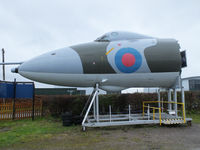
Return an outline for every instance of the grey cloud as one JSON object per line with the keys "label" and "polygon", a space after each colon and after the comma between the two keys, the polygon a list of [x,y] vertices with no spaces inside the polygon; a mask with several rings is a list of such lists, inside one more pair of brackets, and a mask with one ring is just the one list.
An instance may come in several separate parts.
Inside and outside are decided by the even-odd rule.
{"label": "grey cloud", "polygon": [[[187,49],[189,67],[183,70],[183,76],[199,75],[200,71],[198,68],[200,52],[199,40],[200,30],[200,1],[196,0],[191,1],[175,0],[123,0],[83,0],[85,1],[77,0],[61,0],[57,1],[51,0],[23,0],[11,1],[7,0],[5,1],[0,1],[0,47],[4,47],[6,51],[6,57],[7,61],[21,61],[26,60],[45,52],[58,48],[94,40],[97,37],[107,32],[114,30],[122,30],[135,32],[163,38],[174,38],[178,40],[181,45],[182,49]],[[7,67],[7,79],[12,79],[16,76],[10,73],[10,67]],[[23,79],[25,78],[19,77],[17,74],[17,78]]]}

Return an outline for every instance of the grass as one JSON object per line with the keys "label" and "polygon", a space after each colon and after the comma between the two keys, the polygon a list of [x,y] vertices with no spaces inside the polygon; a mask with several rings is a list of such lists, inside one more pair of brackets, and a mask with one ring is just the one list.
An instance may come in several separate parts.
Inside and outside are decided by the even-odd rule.
{"label": "grass", "polygon": [[188,118],[192,118],[192,122],[195,123],[200,123],[200,113],[187,113],[186,116]]}
{"label": "grass", "polygon": [[67,128],[62,126],[61,120],[58,120],[60,121],[50,118],[46,119],[36,119],[35,121],[29,120],[8,121],[0,121],[0,147],[7,147],[17,143],[24,143],[36,140],[38,140],[50,138],[55,134],[64,132],[67,130],[69,130],[74,128],[76,127],[69,127]]}
{"label": "grass", "polygon": [[[35,121],[29,120],[7,121],[0,121],[0,149],[15,149],[13,150],[22,149],[39,149],[37,150],[44,149],[81,149],[85,148],[88,150],[96,149],[100,149],[104,147],[107,149],[112,149],[115,144],[119,144],[114,149],[123,149],[126,144],[130,144],[132,143],[136,144],[140,146],[144,146],[143,143],[145,143],[144,138],[153,130],[153,135],[156,130],[167,130],[167,128],[160,128],[157,126],[145,126],[123,127],[114,127],[99,129],[92,129],[88,132],[81,132],[81,127],[77,126],[63,127],[62,125],[62,121],[58,119],[50,118],[44,118],[42,119],[36,119]],[[200,123],[200,113],[187,113],[187,117],[191,117],[194,123]],[[139,133],[135,135],[135,131]],[[171,132],[170,128],[168,132]],[[130,131],[133,134],[129,134]],[[108,146],[111,144],[113,146]],[[123,145],[120,147],[121,143]],[[179,132],[179,130],[176,131]]]}

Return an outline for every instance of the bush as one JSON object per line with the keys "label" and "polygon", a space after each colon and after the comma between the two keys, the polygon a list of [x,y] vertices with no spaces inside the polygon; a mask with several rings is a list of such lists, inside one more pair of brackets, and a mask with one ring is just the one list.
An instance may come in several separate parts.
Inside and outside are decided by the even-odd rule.
{"label": "bush", "polygon": [[[142,111],[142,102],[145,101],[157,101],[157,97],[158,98],[156,93],[135,93],[133,94],[121,94],[101,95],[99,96],[99,100],[100,108],[99,109],[101,114],[105,114],[109,112],[109,105],[113,106],[112,107],[112,113],[123,112],[127,113],[128,111],[128,105],[131,105],[131,111],[134,113],[138,113]],[[88,96],[71,96],[67,95],[63,96],[56,95],[58,96],[36,96],[36,101],[38,98],[38,100],[42,99],[43,103],[43,114],[47,116],[48,115],[54,116],[56,117],[60,117],[62,113],[66,112],[70,112],[74,115],[80,115],[88,98]],[[186,110],[190,112],[190,111],[197,112],[195,111],[200,111],[200,92],[185,92],[185,102]],[[167,101],[167,94],[168,93],[165,92],[161,93],[161,100]],[[181,92],[177,92],[178,102],[181,102]]]}

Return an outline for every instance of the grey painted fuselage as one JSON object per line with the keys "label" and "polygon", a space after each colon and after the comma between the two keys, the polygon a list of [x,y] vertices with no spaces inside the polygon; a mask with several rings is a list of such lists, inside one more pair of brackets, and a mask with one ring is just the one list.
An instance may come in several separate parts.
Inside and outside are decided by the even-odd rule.
{"label": "grey painted fuselage", "polygon": [[77,45],[56,50],[42,55],[25,62],[18,67],[18,72],[23,76],[32,80],[50,84],[67,86],[82,87],[92,87],[98,82],[101,88],[108,91],[117,91],[131,87],[161,87],[168,88],[174,86],[177,78],[181,72],[181,62],[180,47],[176,40],[170,39],[159,39],[143,35],[125,32],[112,32],[104,35],[93,42]]}

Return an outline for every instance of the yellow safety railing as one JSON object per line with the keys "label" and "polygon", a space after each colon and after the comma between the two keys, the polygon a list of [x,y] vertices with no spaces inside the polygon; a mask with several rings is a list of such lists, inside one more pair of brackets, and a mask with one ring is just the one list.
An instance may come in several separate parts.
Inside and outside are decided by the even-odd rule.
{"label": "yellow safety railing", "polygon": [[160,126],[161,124],[161,108],[157,107],[153,107],[147,106],[144,104],[157,103],[162,103],[160,102],[164,103],[168,103],[169,105],[169,103],[174,104],[182,105],[182,110],[183,114],[184,124],[186,122],[185,118],[185,114],[184,103],[176,102],[174,102],[170,101],[172,102],[164,101],[144,101],[143,104],[143,117],[144,115],[145,111],[144,113],[145,108],[153,109],[153,120],[155,120],[155,111],[156,109],[159,110],[159,116]]}
{"label": "yellow safety railing", "polygon": [[155,107],[145,106],[143,101],[143,117],[144,115],[144,111],[145,107],[150,108],[148,109],[153,109],[153,120],[155,120],[155,110],[158,110],[159,112],[159,121],[161,126],[161,108]]}

